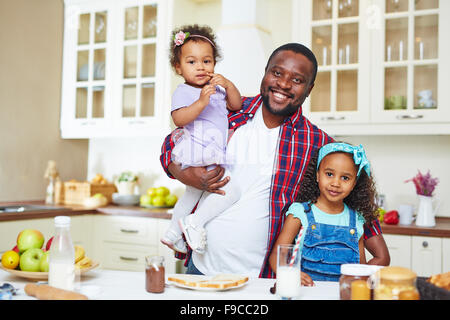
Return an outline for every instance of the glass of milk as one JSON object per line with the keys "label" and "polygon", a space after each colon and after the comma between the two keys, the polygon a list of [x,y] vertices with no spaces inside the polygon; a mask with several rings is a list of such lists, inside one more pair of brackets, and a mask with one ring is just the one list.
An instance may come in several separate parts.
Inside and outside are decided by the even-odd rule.
{"label": "glass of milk", "polygon": [[301,281],[300,272],[300,254],[295,253],[295,249],[294,245],[279,245],[277,249],[277,266],[276,291],[277,295],[282,299],[287,300],[294,298],[298,296],[300,292]]}

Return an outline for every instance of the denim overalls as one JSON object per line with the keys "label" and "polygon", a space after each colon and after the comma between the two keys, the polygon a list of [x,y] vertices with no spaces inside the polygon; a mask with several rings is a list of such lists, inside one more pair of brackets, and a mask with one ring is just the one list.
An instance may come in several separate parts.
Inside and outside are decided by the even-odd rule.
{"label": "denim overalls", "polygon": [[358,236],[356,226],[356,212],[350,208],[349,216],[350,216],[349,226],[340,226],[317,223],[314,218],[314,214],[309,208],[308,203],[303,203],[308,221],[308,227],[305,234],[303,245],[301,263],[301,270],[309,275],[315,281],[339,281],[341,264],[352,263],[359,263],[360,256],[359,255]]}

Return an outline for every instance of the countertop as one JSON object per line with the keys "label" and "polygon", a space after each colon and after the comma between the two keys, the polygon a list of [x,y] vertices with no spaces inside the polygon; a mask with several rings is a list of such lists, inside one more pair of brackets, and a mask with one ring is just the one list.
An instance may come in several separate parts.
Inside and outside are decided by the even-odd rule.
{"label": "countertop", "polygon": [[[54,205],[60,210],[23,212],[17,213],[0,213],[0,221],[9,221],[45,218],[53,217],[59,215],[70,215],[94,214],[115,215],[125,216],[146,217],[164,219],[170,219],[172,215],[170,209],[164,208],[145,208],[137,206],[122,206],[111,204],[107,206],[95,209],[88,209],[82,206],[68,205]],[[450,218],[444,217],[436,217],[436,225],[433,227],[419,227],[414,224],[408,225],[395,225],[381,224],[383,233],[388,234],[408,235],[419,236],[444,237],[450,238]],[[45,201],[21,201],[19,202],[2,202],[0,205],[31,204],[36,204],[43,205]]]}
{"label": "countertop", "polygon": [[[201,291],[179,288],[167,282],[168,275],[166,275],[166,287],[164,293],[157,294],[149,293],[145,290],[145,271],[139,272],[94,269],[82,275],[78,287],[78,291],[87,295],[89,299],[98,300],[249,300],[253,301],[258,300],[279,300],[278,296],[270,293],[270,289],[273,285],[276,279],[250,278],[247,284],[242,287],[230,290],[222,291]],[[301,287],[300,300],[339,300],[339,286],[338,282],[316,282],[314,287]],[[7,282],[19,289],[18,295],[12,297],[15,300],[33,300],[36,298],[26,295],[22,288],[30,281],[18,277],[0,269],[0,283]]]}

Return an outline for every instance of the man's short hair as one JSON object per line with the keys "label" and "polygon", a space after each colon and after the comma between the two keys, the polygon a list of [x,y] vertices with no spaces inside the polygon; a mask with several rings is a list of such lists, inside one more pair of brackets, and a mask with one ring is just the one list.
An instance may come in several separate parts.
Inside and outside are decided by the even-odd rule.
{"label": "man's short hair", "polygon": [[313,69],[312,82],[310,83],[314,83],[316,77],[317,71],[317,66],[318,66],[316,58],[314,54],[310,49],[303,45],[299,43],[288,43],[281,46],[274,50],[268,60],[265,70],[267,70],[267,68],[271,60],[278,52],[283,51],[290,51],[301,54],[307,58],[309,60],[310,60],[313,65]]}

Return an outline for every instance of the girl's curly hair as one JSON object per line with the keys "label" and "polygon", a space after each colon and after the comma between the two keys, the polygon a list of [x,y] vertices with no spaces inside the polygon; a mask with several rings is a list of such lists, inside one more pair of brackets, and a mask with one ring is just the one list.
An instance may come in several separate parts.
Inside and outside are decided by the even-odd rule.
{"label": "girl's curly hair", "polygon": [[[185,33],[188,32],[192,35],[199,35],[208,38],[214,45],[213,47],[212,45],[214,60],[215,63],[219,61],[221,57],[220,49],[217,44],[216,37],[211,27],[205,25],[201,26],[197,24],[191,25],[185,25],[180,27],[173,30],[170,38],[169,49],[169,55],[170,63],[173,69],[175,69],[175,67],[180,61],[181,53],[181,49],[183,45],[177,46],[174,45],[174,38],[177,33],[181,31]],[[198,42],[201,41],[209,43],[206,40],[199,37],[190,37],[190,36],[185,39],[184,44],[190,41]]]}
{"label": "girl's curly hair", "polygon": [[[378,215],[378,206],[376,202],[377,193],[373,176],[368,176],[364,169],[362,170],[352,191],[344,200],[348,207],[349,207],[360,213],[364,218],[366,223],[369,223],[376,219]],[[304,175],[297,196],[296,201],[301,202],[316,203],[319,196],[320,192],[317,180],[317,170],[318,151],[312,156]]]}

